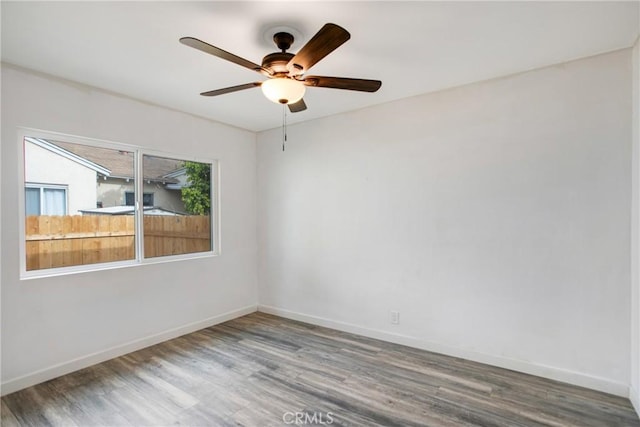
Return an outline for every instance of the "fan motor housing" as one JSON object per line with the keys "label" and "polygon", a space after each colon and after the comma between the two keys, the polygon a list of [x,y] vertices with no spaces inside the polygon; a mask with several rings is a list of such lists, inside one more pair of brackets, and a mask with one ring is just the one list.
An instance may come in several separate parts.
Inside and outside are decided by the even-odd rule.
{"label": "fan motor housing", "polygon": [[289,72],[287,65],[294,56],[294,54],[283,52],[277,52],[266,55],[263,59],[262,62],[262,67],[273,72],[274,74],[285,73]]}

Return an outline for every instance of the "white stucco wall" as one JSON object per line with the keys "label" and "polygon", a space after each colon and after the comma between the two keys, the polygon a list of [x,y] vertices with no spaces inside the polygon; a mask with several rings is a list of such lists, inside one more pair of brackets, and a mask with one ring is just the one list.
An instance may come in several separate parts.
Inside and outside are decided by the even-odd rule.
{"label": "white stucco wall", "polygon": [[[125,192],[134,192],[134,183],[132,179],[128,182],[124,179],[109,179],[107,180],[99,180],[97,189],[98,193],[98,200],[103,202],[103,207],[121,206],[125,204]],[[154,193],[154,206],[177,212],[185,212],[184,203],[182,202],[180,190],[168,190],[160,183],[145,183],[143,185],[143,193]]]}
{"label": "white stucco wall", "polygon": [[32,143],[25,141],[25,182],[30,183],[63,185],[67,187],[67,215],[79,215],[81,209],[92,209],[96,207],[96,172],[93,170]]}

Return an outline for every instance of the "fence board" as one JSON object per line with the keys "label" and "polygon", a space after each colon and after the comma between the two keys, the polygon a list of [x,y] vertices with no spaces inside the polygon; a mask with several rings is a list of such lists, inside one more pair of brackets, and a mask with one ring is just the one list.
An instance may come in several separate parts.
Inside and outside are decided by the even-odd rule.
{"label": "fence board", "polygon": [[[52,265],[51,248],[51,243],[48,241],[41,241],[38,246],[39,254],[38,260],[37,262],[38,268],[48,268]],[[50,217],[40,217],[38,221],[38,231],[41,232],[50,233]]]}
{"label": "fence board", "polygon": [[208,216],[148,216],[144,218],[144,227],[145,257],[155,257],[207,251],[211,250],[210,220]]}
{"label": "fence board", "polygon": [[[27,270],[35,270],[48,268],[128,260],[135,258],[135,218],[130,215],[117,216],[97,215],[85,216],[30,216],[25,218],[26,242],[26,262]],[[146,258],[206,251],[211,250],[210,220],[208,216],[145,216],[143,221],[144,233],[144,252]]]}

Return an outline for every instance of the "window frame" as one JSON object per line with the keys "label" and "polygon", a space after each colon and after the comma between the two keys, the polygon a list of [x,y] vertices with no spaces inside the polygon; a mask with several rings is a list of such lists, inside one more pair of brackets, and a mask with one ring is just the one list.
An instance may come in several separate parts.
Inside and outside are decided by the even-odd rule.
{"label": "window frame", "polygon": [[[220,159],[192,156],[156,150],[151,150],[141,146],[36,129],[19,127],[17,132],[19,149],[18,176],[18,218],[20,269],[20,280],[25,280],[88,272],[99,271],[161,263],[221,256],[220,197]],[[27,271],[26,266],[26,237],[25,220],[26,208],[25,204],[27,183],[25,179],[25,150],[24,146],[26,137],[41,138],[47,140],[56,140],[98,148],[121,150],[132,152],[134,156],[134,190],[135,254],[134,259],[63,267],[57,267]],[[143,199],[142,159],[144,155],[156,156],[194,162],[207,163],[211,165],[211,208],[210,219],[211,247],[210,251],[144,258]],[[65,190],[67,214],[68,212],[68,187],[62,186]]]}
{"label": "window frame", "polygon": [[[135,191],[126,191],[124,192],[125,196],[125,206],[135,206]],[[144,201],[145,196],[151,196],[151,200],[154,201],[154,192],[144,192],[143,195],[143,206],[150,207],[154,206],[154,203],[149,204],[145,204]],[[131,194],[133,197],[133,204],[128,204],[128,196]]]}
{"label": "window frame", "polygon": [[[34,189],[38,189],[39,191],[40,204],[39,205],[39,215],[44,215],[42,212],[44,204],[44,194],[45,190],[64,190],[64,199],[65,203],[64,207],[65,215],[69,214],[68,213],[68,185],[48,184],[33,182],[25,182],[24,189],[25,190],[29,188]],[[26,197],[25,200],[25,204],[24,208],[26,214]]]}
{"label": "window frame", "polygon": [[135,182],[136,196],[136,231],[140,241],[140,264],[150,264],[183,260],[188,259],[216,256],[221,254],[220,245],[220,227],[219,220],[220,216],[219,199],[220,188],[219,161],[197,157],[187,156],[174,154],[162,151],[144,149],[138,151],[136,158],[136,176],[143,177],[143,159],[145,155],[157,157],[161,157],[184,161],[190,161],[210,164],[211,168],[210,179],[211,198],[210,229],[211,251],[199,252],[175,255],[168,255],[148,258],[144,257],[144,228],[143,223],[144,219],[142,194],[143,196],[144,179],[139,179]]}

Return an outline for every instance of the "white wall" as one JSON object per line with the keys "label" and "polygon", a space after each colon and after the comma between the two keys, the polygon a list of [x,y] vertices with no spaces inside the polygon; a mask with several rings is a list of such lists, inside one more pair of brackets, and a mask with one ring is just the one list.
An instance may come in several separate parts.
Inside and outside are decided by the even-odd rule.
{"label": "white wall", "polygon": [[93,209],[96,205],[96,171],[29,142],[25,142],[24,148],[25,164],[25,182],[33,183],[67,185],[67,215],[80,215],[80,209]]}
{"label": "white wall", "polygon": [[[4,65],[2,69],[2,192],[2,357],[2,393],[8,392],[169,337],[182,334],[256,309],[256,136],[252,133],[79,85]],[[18,126],[133,144],[171,153],[220,159],[221,179],[222,256],[23,281],[19,280],[18,225],[20,220],[17,209],[18,197]]]}
{"label": "white wall", "polygon": [[[630,260],[631,50],[626,50],[290,126],[287,151],[281,152],[280,128],[258,134],[259,287],[261,310],[499,365],[627,396],[630,371]],[[400,325],[390,325],[389,310],[400,311]]]}
{"label": "white wall", "polygon": [[632,77],[632,158],[631,162],[632,166],[631,215],[631,356],[630,399],[636,410],[640,414],[640,284],[640,126],[639,122],[640,114],[640,39],[634,44],[632,55],[633,70]]}

